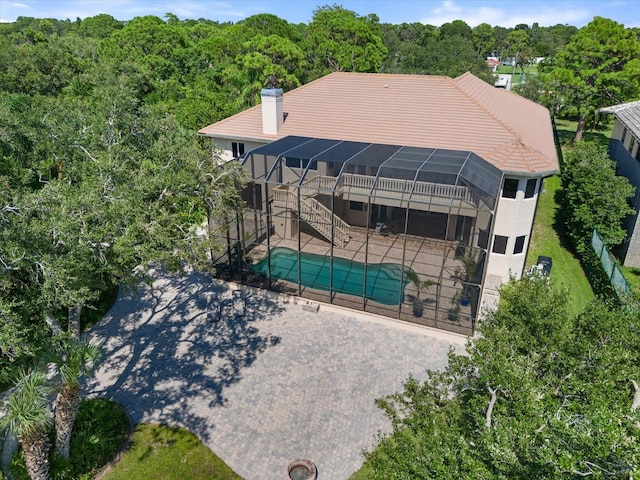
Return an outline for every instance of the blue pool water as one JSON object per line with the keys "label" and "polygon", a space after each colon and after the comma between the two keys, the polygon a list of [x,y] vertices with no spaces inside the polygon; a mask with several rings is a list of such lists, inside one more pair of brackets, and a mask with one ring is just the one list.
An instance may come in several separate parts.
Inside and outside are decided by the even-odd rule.
{"label": "blue pool water", "polygon": [[[366,271],[366,298],[385,305],[398,305],[404,297],[405,288],[409,281],[402,265],[393,263],[382,263],[380,264],[368,264]],[[333,291],[362,297],[363,293],[365,272],[364,263],[334,257],[333,264]],[[322,255],[301,252],[300,256],[301,260],[301,284],[308,287],[330,291],[330,258]],[[271,248],[271,277],[298,283],[298,253],[294,250],[282,247]],[[253,267],[253,272],[266,275],[268,270],[268,260],[266,256]]]}

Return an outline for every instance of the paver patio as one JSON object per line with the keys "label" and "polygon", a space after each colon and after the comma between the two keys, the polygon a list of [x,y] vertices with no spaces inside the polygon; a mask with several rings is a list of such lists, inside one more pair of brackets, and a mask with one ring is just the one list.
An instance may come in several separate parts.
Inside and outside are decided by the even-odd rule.
{"label": "paver patio", "polygon": [[154,422],[186,426],[239,474],[249,480],[286,480],[286,466],[296,458],[308,458],[317,465],[319,480],[346,480],[363,463],[362,450],[374,446],[377,431],[388,431],[389,423],[373,403],[376,398],[399,390],[408,374],[424,379],[426,369],[443,369],[450,346],[462,351],[465,338],[409,324],[375,318],[363,312],[344,311],[323,305],[317,312],[284,297],[253,290],[236,291],[234,297],[231,286],[195,274],[182,278],[157,273],[152,286],[143,285],[137,293],[121,294],[113,308],[91,332],[92,341],[103,348],[104,358],[100,367],[87,382],[87,394],[113,399],[127,407],[135,422]]}

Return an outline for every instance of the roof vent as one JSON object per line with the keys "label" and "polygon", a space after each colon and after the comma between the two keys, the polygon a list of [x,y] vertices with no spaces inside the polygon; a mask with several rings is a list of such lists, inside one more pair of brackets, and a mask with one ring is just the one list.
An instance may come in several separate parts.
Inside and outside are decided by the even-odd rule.
{"label": "roof vent", "polygon": [[283,102],[283,90],[279,88],[266,88],[261,90],[262,110],[262,114],[263,134],[276,135],[278,132],[284,121]]}

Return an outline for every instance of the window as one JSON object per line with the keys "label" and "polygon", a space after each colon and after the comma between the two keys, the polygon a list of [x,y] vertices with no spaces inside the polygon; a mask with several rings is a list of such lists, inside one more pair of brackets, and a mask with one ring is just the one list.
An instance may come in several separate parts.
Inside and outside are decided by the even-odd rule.
{"label": "window", "polygon": [[245,151],[245,147],[244,143],[232,142],[232,154],[234,158],[238,158],[239,157],[244,156]]}
{"label": "window", "polygon": [[524,250],[524,243],[525,245],[526,236],[518,236],[515,241],[514,254],[519,254],[523,252]]}
{"label": "window", "polygon": [[516,194],[518,189],[519,180],[511,178],[505,178],[503,186],[502,197],[507,198],[516,198]]}
{"label": "window", "polygon": [[623,127],[623,129],[620,141],[623,145],[625,140],[627,131],[626,127]]}
{"label": "window", "polygon": [[349,209],[351,210],[358,211],[362,211],[364,210],[364,206],[363,202],[354,201],[350,201],[349,204]]}
{"label": "window", "polygon": [[640,147],[639,147],[636,153],[635,158],[639,163],[640,161]]}
{"label": "window", "polygon": [[[285,157],[286,166],[291,168],[306,169],[310,163],[310,159],[304,159],[293,157]],[[309,168],[309,170],[317,170],[317,163],[318,162],[314,161]]]}
{"label": "window", "polygon": [[291,157],[285,157],[285,162],[287,167],[294,168],[300,168],[300,160],[299,158]]}
{"label": "window", "polygon": [[506,249],[508,240],[508,237],[499,235],[494,235],[494,241],[492,251],[493,253],[504,254],[506,253]]}
{"label": "window", "polygon": [[635,137],[632,136],[630,142],[628,150],[630,153],[632,152],[635,145],[635,141],[636,141]]}
{"label": "window", "polygon": [[534,196],[536,189],[538,181],[537,179],[528,179],[527,182],[525,192],[525,198],[531,198]]}

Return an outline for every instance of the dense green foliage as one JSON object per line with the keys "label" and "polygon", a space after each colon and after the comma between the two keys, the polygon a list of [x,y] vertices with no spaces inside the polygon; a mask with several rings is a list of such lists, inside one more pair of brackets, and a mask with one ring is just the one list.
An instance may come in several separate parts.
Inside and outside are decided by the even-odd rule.
{"label": "dense green foliage", "polygon": [[382,438],[379,447],[366,455],[367,471],[372,479],[444,479],[448,478],[537,479],[578,478],[583,476],[631,478],[638,474],[640,448],[636,440],[639,426],[637,363],[640,359],[640,346],[637,341],[638,315],[634,309],[610,306],[598,300],[575,318],[566,311],[568,293],[553,287],[543,278],[529,277],[502,287],[500,307],[479,324],[479,336],[469,342],[466,355],[451,354],[449,364],[445,372],[429,372],[426,382],[408,378],[403,391],[377,401],[392,422],[393,433]]}
{"label": "dense green foliage", "polygon": [[[218,28],[211,23],[174,25],[153,17],[139,18],[125,25],[105,15],[75,23],[25,18],[2,30],[0,112],[0,296],[1,343],[0,368],[3,387],[13,372],[39,354],[50,336],[49,327],[69,316],[69,330],[78,334],[81,311],[91,309],[117,284],[137,281],[137,266],[159,261],[171,269],[188,265],[207,268],[207,252],[221,242],[215,228],[224,229],[224,218],[238,202],[237,185],[244,180],[237,164],[219,166],[211,144],[199,140],[180,113],[197,114],[197,110],[179,102],[183,88],[170,74],[178,72],[185,83],[190,67],[179,64],[177,45],[195,49],[191,27]],[[194,228],[208,217],[222,216],[208,237],[197,236]],[[217,109],[208,101],[209,115]],[[207,119],[194,119],[201,126]]]}
{"label": "dense green foliage", "polygon": [[634,194],[635,190],[627,178],[616,175],[615,162],[609,159],[606,150],[592,143],[581,143],[566,152],[561,173],[563,192],[561,203],[563,207],[563,215],[566,231],[578,254],[584,254],[589,247],[592,231],[596,229],[607,246],[611,248],[621,243],[626,236],[626,232],[622,227],[622,221],[626,216],[634,214],[634,209],[627,202]]}

